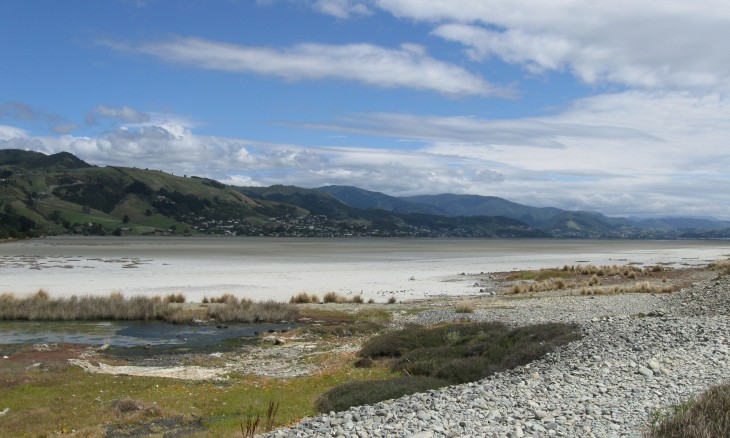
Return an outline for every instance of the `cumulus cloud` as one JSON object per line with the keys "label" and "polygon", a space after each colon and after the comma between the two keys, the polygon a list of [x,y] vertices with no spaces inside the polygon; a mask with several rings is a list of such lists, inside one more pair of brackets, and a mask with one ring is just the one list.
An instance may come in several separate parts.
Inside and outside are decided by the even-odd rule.
{"label": "cumulus cloud", "polygon": [[374,0],[373,4],[397,17],[435,24],[433,35],[462,44],[472,59],[479,60],[496,57],[507,62],[524,66],[531,71],[566,70],[589,84],[608,82],[649,89],[708,90],[719,87],[727,93],[730,77],[730,53],[725,48],[725,42],[730,36],[730,11],[721,0],[704,0],[689,2],[680,0],[648,1],[615,0],[607,2],[580,0],[557,2],[530,0],[458,0],[446,2],[438,0]]}
{"label": "cumulus cloud", "polygon": [[323,44],[298,44],[285,49],[236,45],[195,38],[178,38],[172,40],[146,43],[136,46],[127,46],[116,43],[104,43],[115,49],[147,54],[167,61],[187,64],[200,68],[238,73],[251,73],[282,78],[290,81],[332,79],[347,80],[384,88],[408,88],[432,91],[453,96],[468,95],[497,96],[509,95],[509,91],[493,85],[481,77],[471,73],[461,67],[431,58],[422,46],[411,44],[404,44],[395,49],[368,44],[327,45]]}
{"label": "cumulus cloud", "polygon": [[[490,194],[533,205],[595,210],[614,215],[653,214],[675,215],[680,214],[727,216],[717,188],[730,182],[726,170],[730,165],[730,157],[726,152],[726,139],[730,134],[730,104],[718,95],[697,96],[686,93],[661,93],[630,91],[581,99],[557,115],[509,120],[493,120],[470,117],[447,117],[406,114],[362,114],[334,124],[309,127],[415,141],[423,145],[412,151],[415,157],[442,157],[437,164],[423,163],[421,169],[437,168],[437,174],[458,175],[469,179],[452,178],[450,190],[463,193]],[[398,181],[398,191],[409,192],[403,181]]]}
{"label": "cumulus cloud", "polygon": [[718,94],[699,96],[692,93],[628,91],[582,99],[554,115],[510,120],[408,114],[376,113],[353,115],[346,120],[307,126],[334,132],[352,132],[397,143],[406,138],[411,143],[408,149],[278,144],[246,139],[199,135],[193,127],[175,121],[181,117],[151,117],[151,122],[114,127],[96,136],[83,137],[70,135],[36,136],[16,127],[0,125],[0,146],[51,152],[69,151],[94,164],[145,167],[175,173],[210,177],[230,183],[245,185],[291,184],[310,188],[328,184],[353,185],[394,195],[452,192],[499,196],[528,205],[597,210],[612,215],[689,215],[727,218],[727,194],[721,189],[730,183],[727,140],[730,136],[730,103]]}

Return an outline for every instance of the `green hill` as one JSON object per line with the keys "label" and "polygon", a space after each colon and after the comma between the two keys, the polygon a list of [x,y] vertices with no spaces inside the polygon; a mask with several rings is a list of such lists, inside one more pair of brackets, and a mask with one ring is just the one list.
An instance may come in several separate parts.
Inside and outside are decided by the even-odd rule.
{"label": "green hill", "polygon": [[179,177],[157,171],[118,167],[94,167],[67,153],[49,155],[19,150],[0,150],[0,238],[61,234],[168,234],[172,233],[197,234],[210,231],[225,232],[222,226],[244,222],[254,224],[265,220],[273,214],[288,213],[296,209],[257,202],[218,182],[209,179]]}
{"label": "green hill", "polygon": [[0,238],[66,234],[120,235],[171,234],[197,235],[214,234],[267,236],[331,236],[480,237],[545,236],[542,232],[533,229],[519,221],[502,217],[481,217],[459,218],[419,213],[394,213],[379,209],[360,209],[345,204],[333,196],[321,191],[290,186],[252,187],[231,187],[207,178],[174,176],[160,171],[112,166],[98,167],[90,165],[68,153],[49,155],[19,150],[0,150]]}

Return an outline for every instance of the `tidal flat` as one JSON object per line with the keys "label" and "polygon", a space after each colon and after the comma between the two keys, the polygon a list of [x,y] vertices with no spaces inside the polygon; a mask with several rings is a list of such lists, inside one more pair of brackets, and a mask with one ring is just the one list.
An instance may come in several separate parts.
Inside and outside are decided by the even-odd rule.
{"label": "tidal flat", "polygon": [[42,288],[54,296],[123,294],[151,296],[183,293],[188,301],[201,302],[204,297],[229,293],[246,299],[288,301],[292,295],[303,292],[321,295],[332,292],[384,302],[391,296],[404,300],[438,296],[456,296],[474,293],[473,285],[456,275],[547,268],[564,265],[585,264],[605,265],[620,264],[651,265],[661,263],[676,267],[699,266],[730,254],[730,242],[677,240],[669,241],[520,239],[298,239],[287,238],[53,237],[0,243],[0,293],[31,294]]}

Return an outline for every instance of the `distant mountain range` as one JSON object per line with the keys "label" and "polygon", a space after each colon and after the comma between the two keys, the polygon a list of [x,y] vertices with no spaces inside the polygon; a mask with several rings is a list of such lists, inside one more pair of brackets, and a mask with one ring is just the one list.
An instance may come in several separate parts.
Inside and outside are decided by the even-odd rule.
{"label": "distant mountain range", "polygon": [[730,222],[688,218],[611,218],[596,212],[564,210],[552,207],[530,207],[492,196],[446,194],[398,197],[349,186],[328,186],[314,189],[277,185],[269,187],[234,187],[206,178],[177,176],[154,170],[108,166],[102,167],[93,166],[67,152],[50,155],[14,149],[2,149],[0,153],[0,239],[59,234],[113,234],[117,235],[170,234],[198,235],[213,234],[260,236],[310,236],[333,237],[374,236],[399,237],[504,237],[611,238],[730,238]]}
{"label": "distant mountain range", "polygon": [[376,208],[394,212],[418,212],[451,216],[502,216],[519,220],[554,237],[664,238],[692,236],[710,238],[715,237],[722,238],[730,229],[730,221],[678,217],[674,218],[653,218],[649,219],[608,217],[598,212],[584,211],[568,211],[553,207],[532,207],[512,202],[502,198],[490,196],[446,194],[403,197],[395,197],[350,186],[327,186],[316,189],[332,195],[344,203],[353,207],[364,209]]}

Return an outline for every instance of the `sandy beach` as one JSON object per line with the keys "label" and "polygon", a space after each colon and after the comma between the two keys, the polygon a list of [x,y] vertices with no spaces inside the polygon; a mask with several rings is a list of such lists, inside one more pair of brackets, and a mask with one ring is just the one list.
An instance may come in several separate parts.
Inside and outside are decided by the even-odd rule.
{"label": "sandy beach", "polygon": [[567,264],[628,264],[651,265],[661,263],[674,267],[705,265],[708,261],[729,257],[730,241],[617,241],[571,240],[349,239],[226,238],[126,238],[104,237],[55,237],[0,243],[0,292],[32,293],[42,288],[56,296],[103,294],[119,291],[127,295],[154,295],[183,292],[190,301],[200,301],[205,296],[216,296],[227,292],[257,300],[271,299],[283,301],[300,292],[323,294],[332,291],[347,295],[362,294],[364,298],[383,301],[394,294],[399,300],[422,298],[437,295],[467,295],[479,292],[462,273],[498,272],[555,267]]}

